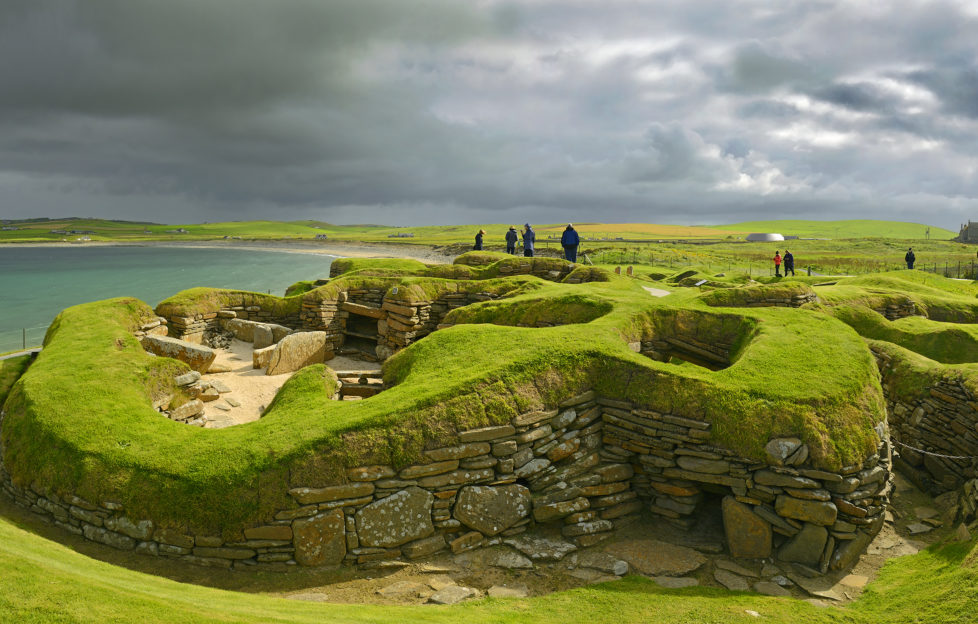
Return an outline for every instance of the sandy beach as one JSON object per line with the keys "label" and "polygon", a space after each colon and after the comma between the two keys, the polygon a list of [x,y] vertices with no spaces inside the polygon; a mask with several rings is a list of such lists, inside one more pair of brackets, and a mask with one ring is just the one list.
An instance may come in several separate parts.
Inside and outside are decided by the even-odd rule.
{"label": "sandy beach", "polygon": [[428,263],[441,264],[450,263],[454,260],[455,254],[442,248],[420,245],[385,243],[314,241],[305,240],[214,240],[210,241],[136,241],[132,242],[94,241],[82,243],[61,242],[9,243],[0,244],[0,248],[29,247],[43,248],[60,247],[153,247],[176,248],[238,249],[326,255],[338,257],[379,258],[387,258],[391,257],[416,259]]}

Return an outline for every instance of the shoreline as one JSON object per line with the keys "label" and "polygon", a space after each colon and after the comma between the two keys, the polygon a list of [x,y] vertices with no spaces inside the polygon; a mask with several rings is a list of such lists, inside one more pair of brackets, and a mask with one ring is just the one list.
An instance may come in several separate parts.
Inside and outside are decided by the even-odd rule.
{"label": "shoreline", "polygon": [[230,249],[324,255],[335,257],[370,258],[409,258],[435,264],[448,264],[454,260],[455,255],[441,252],[438,247],[423,245],[401,245],[389,243],[343,242],[330,242],[271,240],[249,240],[175,241],[135,241],[131,242],[103,241],[93,241],[82,243],[60,242],[33,242],[0,244],[0,249],[17,247],[36,248],[132,247]]}

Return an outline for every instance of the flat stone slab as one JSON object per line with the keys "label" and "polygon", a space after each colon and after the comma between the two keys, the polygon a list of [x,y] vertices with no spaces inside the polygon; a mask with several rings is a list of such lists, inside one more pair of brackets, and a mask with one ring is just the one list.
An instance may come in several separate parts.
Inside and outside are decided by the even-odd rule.
{"label": "flat stone slab", "polygon": [[763,595],[779,597],[787,597],[791,596],[791,592],[780,585],[776,583],[768,581],[761,581],[754,583],[753,588],[754,591]]}
{"label": "flat stone slab", "polygon": [[494,585],[487,590],[487,596],[494,598],[525,598],[530,594],[526,585],[519,585],[510,587],[497,585]]}
{"label": "flat stone slab", "polygon": [[387,598],[413,598],[418,597],[428,588],[423,584],[418,582],[406,581],[399,581],[376,591],[378,594]]}
{"label": "flat stone slab", "polygon": [[911,524],[906,527],[908,531],[911,535],[915,535],[924,534],[934,530],[935,527],[920,522]]}
{"label": "flat stone slab", "polygon": [[491,565],[506,569],[529,569],[533,568],[533,564],[531,560],[525,556],[519,553],[511,551],[497,552],[491,561]]}
{"label": "flat stone slab", "polygon": [[757,573],[734,562],[724,559],[717,559],[714,563],[717,568],[725,570],[741,576],[750,577],[758,577]]}
{"label": "flat stone slab", "polygon": [[172,358],[186,363],[195,371],[202,373],[206,372],[217,356],[217,352],[208,347],[165,336],[146,335],[140,340],[144,350],[158,356]]}
{"label": "flat stone slab", "polygon": [[438,591],[429,598],[429,602],[442,605],[452,605],[474,597],[478,595],[477,590],[470,588],[456,585],[452,585],[444,588]]}
{"label": "flat stone slab", "polygon": [[483,486],[471,486],[460,489],[454,509],[454,517],[467,526],[488,536],[493,536],[509,528],[529,515],[531,509],[530,492],[525,486],[513,484],[499,487]]}
{"label": "flat stone slab", "polygon": [[627,562],[605,552],[590,551],[581,554],[578,558],[577,563],[579,567],[590,568],[615,576],[622,576],[627,574],[629,566]]}
{"label": "flat stone slab", "polygon": [[505,544],[512,546],[534,561],[558,561],[567,555],[577,550],[577,546],[565,541],[533,536],[521,535],[522,536],[504,540]]}
{"label": "flat stone slab", "polygon": [[652,539],[634,539],[620,541],[607,547],[605,551],[627,562],[640,573],[650,576],[681,576],[699,568],[706,562],[706,558],[698,552],[690,548],[675,545]]}
{"label": "flat stone slab", "polygon": [[750,591],[750,586],[745,578],[723,569],[717,569],[714,573],[715,580],[728,589],[732,591]]}
{"label": "flat stone slab", "polygon": [[361,545],[369,547],[381,547],[386,548],[398,546],[426,537],[434,533],[431,517],[431,508],[434,497],[431,493],[418,487],[412,486],[361,508],[356,514],[356,523]]}

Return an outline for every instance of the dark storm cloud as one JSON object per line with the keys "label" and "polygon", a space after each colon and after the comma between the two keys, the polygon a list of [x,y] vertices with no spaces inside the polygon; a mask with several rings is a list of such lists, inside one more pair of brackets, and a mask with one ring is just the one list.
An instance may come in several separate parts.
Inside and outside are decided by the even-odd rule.
{"label": "dark storm cloud", "polygon": [[883,112],[892,110],[890,100],[875,87],[871,85],[861,84],[832,84],[813,93],[813,97],[834,104],[857,111],[876,111]]}
{"label": "dark storm cloud", "polygon": [[974,34],[978,15],[966,2],[872,4],[808,1],[773,5],[768,2],[581,0],[464,3],[448,0],[125,1],[7,0],[0,9],[0,217],[79,214],[175,222],[251,218],[320,218],[341,222],[463,222],[600,219],[607,221],[714,222],[763,217],[908,218],[949,226],[978,213],[975,163],[978,140],[978,77]]}

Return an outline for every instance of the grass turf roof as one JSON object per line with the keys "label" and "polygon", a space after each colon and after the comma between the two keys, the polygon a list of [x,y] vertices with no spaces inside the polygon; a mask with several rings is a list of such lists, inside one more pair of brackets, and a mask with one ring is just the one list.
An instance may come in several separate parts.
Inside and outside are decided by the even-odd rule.
{"label": "grass turf roof", "polygon": [[[873,358],[855,331],[822,313],[777,308],[721,309],[708,307],[693,290],[660,299],[650,297],[635,280],[615,276],[609,281],[582,285],[556,284],[528,276],[459,282],[413,276],[399,282],[433,297],[427,290],[498,288],[511,293],[531,284],[535,289],[508,300],[457,312],[457,326],[434,333],[385,362],[385,379],[395,387],[367,401],[331,402],[330,377],[322,366],[305,368],[290,379],[264,417],[255,423],[217,430],[192,428],[160,417],[150,406],[151,391],[185,368],[174,361],[145,355],[130,332],[153,312],[135,299],[119,299],[68,308],[53,324],[40,357],[17,384],[8,402],[3,431],[7,466],[16,481],[100,501],[108,499],[123,503],[132,517],[150,517],[164,524],[229,535],[291,505],[286,493],[291,485],[324,485],[341,480],[343,467],[379,463],[402,465],[420,458],[423,448],[452,442],[457,430],[506,422],[518,413],[544,407],[591,386],[605,396],[631,400],[648,408],[712,421],[713,441],[754,459],[763,459],[763,446],[771,437],[794,434],[809,443],[813,461],[828,469],[858,462],[876,450],[875,424],[884,417],[882,400]],[[657,362],[629,350],[627,343],[671,331],[739,344],[734,363],[721,372]],[[584,323],[539,329],[494,325],[493,308],[539,317],[548,308],[558,312],[573,300],[604,312]],[[218,307],[226,292],[197,290],[161,304],[184,310],[199,300]],[[303,296],[324,296],[325,289],[339,290],[344,282],[390,286],[397,278],[341,277]],[[295,296],[276,305],[294,305]]]}

